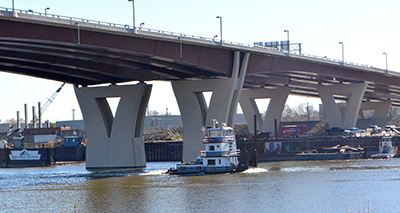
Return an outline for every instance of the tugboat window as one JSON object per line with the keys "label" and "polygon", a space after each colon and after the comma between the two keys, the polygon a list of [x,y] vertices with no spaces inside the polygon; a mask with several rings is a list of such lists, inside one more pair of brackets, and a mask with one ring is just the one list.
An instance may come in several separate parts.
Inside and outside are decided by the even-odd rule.
{"label": "tugboat window", "polygon": [[215,165],[215,159],[211,160],[210,158],[208,161],[208,165]]}
{"label": "tugboat window", "polygon": [[221,164],[221,159],[219,159],[219,164]]}
{"label": "tugboat window", "polygon": [[213,146],[209,146],[209,151],[214,151],[215,149],[215,147]]}

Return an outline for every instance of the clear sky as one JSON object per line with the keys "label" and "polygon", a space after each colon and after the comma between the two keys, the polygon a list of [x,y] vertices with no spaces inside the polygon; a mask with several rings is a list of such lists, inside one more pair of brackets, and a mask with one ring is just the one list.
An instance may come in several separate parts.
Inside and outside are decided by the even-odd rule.
{"label": "clear sky", "polygon": [[[282,0],[278,1],[246,0],[135,0],[135,8],[136,26],[143,22],[146,28],[156,29],[209,37],[219,34],[219,21],[216,16],[223,16],[223,39],[226,40],[252,44],[257,41],[278,41],[287,39],[287,35],[283,30],[289,30],[291,43],[302,43],[304,53],[338,59],[342,58],[342,47],[338,42],[344,42],[344,56],[346,61],[364,64],[384,69],[387,64],[383,52],[387,52],[389,70],[400,71],[399,46],[397,39],[400,35],[400,30],[398,26],[400,1],[388,0],[375,1],[369,0],[341,0],[331,1],[309,0]],[[45,7],[50,7],[48,13],[116,23],[132,25],[132,3],[127,0],[114,1],[98,0],[71,0],[67,1],[55,0],[15,0],[15,8],[27,10],[31,9],[37,12],[44,12]],[[23,114],[23,107],[26,102],[29,106],[29,118],[31,118],[32,105],[36,106],[39,101],[43,104],[56,90],[62,83],[0,72],[0,94],[1,98],[0,115],[1,122],[16,116],[17,109]],[[75,119],[83,119],[76,100],[72,85],[66,85],[43,116],[45,121],[72,120],[72,109],[76,109]],[[163,113],[167,107],[172,114],[180,114],[169,83],[154,83],[152,95],[149,105],[149,110],[156,110]],[[309,99],[290,97],[287,103],[292,106],[307,102],[318,104],[320,99]],[[0,6],[11,8],[12,0],[2,1]]]}

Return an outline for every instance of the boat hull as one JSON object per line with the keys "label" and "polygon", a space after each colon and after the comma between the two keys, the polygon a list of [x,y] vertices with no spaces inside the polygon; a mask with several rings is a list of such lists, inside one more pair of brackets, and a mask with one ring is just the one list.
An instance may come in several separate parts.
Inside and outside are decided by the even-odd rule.
{"label": "boat hull", "polygon": [[369,158],[374,159],[389,159],[394,158],[395,155],[393,154],[377,154],[373,155]]}

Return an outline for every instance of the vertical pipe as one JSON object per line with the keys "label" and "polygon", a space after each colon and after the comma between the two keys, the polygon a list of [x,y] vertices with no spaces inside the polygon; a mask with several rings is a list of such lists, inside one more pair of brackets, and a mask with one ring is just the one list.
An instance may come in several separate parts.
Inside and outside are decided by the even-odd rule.
{"label": "vertical pipe", "polygon": [[32,121],[33,125],[32,123],[32,128],[36,128],[36,115],[35,110],[36,112],[35,107],[36,106],[32,106]]}
{"label": "vertical pipe", "polygon": [[278,132],[277,123],[277,119],[274,119],[275,135],[275,139],[279,138],[278,137]]}
{"label": "vertical pipe", "polygon": [[254,154],[253,159],[254,167],[257,167],[258,161],[258,149],[257,151],[258,146],[257,131],[257,117],[258,116],[254,115],[254,147],[255,145]]}
{"label": "vertical pipe", "polygon": [[41,106],[41,102],[38,102],[38,121],[39,125],[38,123],[38,128],[42,128],[42,121]]}
{"label": "vertical pipe", "polygon": [[166,124],[165,131],[168,131],[168,108],[166,108]]}
{"label": "vertical pipe", "polygon": [[17,129],[18,129],[22,128],[20,126],[20,113],[21,112],[17,111]]}
{"label": "vertical pipe", "polygon": [[25,130],[28,129],[28,105],[26,104],[24,104],[25,116],[25,127],[24,128]]}

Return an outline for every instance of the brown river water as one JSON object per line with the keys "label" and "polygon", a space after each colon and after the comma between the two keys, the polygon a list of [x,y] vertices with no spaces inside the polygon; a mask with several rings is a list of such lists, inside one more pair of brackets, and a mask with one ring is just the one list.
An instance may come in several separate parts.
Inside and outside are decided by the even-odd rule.
{"label": "brown river water", "polygon": [[36,168],[0,169],[0,212],[75,212],[160,212],[400,212],[400,159],[386,160],[317,161],[260,163],[258,168],[248,170],[241,173],[194,176],[174,176],[164,174],[170,166],[174,166],[178,162],[164,162],[148,163],[144,170],[128,171],[91,172],[86,170],[84,164]]}

